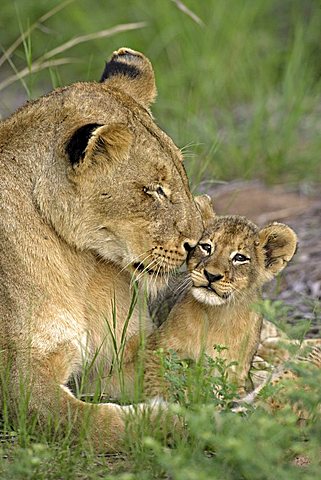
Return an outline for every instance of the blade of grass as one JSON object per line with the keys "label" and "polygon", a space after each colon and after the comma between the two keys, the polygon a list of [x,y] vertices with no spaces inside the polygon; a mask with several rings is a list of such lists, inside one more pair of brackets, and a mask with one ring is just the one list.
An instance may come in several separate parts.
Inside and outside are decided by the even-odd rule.
{"label": "blade of grass", "polygon": [[[32,73],[51,67],[73,62],[72,59],[62,58],[64,59],[45,61],[69,49],[82,43],[97,39],[109,37],[122,32],[138,29],[146,26],[146,22],[135,22],[137,23],[120,24],[109,29],[100,31],[90,34],[76,37],[57,47],[46,53],[34,61],[31,72]],[[9,77],[7,79],[0,83],[0,91],[12,84],[16,81],[20,80],[30,73],[29,67],[16,72],[16,74]]]}
{"label": "blade of grass", "polygon": [[46,60],[55,56],[73,47],[82,43],[101,38],[104,38],[112,36],[115,34],[128,31],[142,28],[146,26],[146,22],[135,22],[137,23],[120,24],[116,26],[109,29],[103,30],[89,34],[76,37],[72,39],[50,51],[44,54],[39,60]]}
{"label": "blade of grass", "polygon": [[[7,79],[9,81],[8,85],[9,86],[10,85],[19,79],[21,82],[27,94],[28,98],[30,98],[31,97],[29,88],[24,80],[24,76],[25,76],[30,73],[29,69],[25,67],[26,74],[22,76],[19,77],[19,72],[12,60],[9,56],[7,60],[11,67],[15,73],[15,74],[9,77],[5,80],[2,82],[0,82],[0,92],[1,90],[1,83],[6,83]],[[5,84],[4,88],[7,86]],[[9,80],[15,79],[12,81]]]}
{"label": "blade of grass", "polygon": [[[35,73],[45,69],[62,65],[73,63],[77,63],[77,60],[70,58],[60,58],[62,59],[52,60],[41,63],[35,62],[32,66],[32,73]],[[2,82],[0,82],[0,91],[6,88],[17,81],[22,81],[23,78],[30,74],[29,66],[21,70],[16,72],[16,74],[11,76],[7,78]],[[28,88],[26,86],[27,92],[29,92]]]}
{"label": "blade of grass", "polygon": [[102,341],[100,345],[95,351],[93,357],[89,360],[91,361],[86,361],[84,365],[83,365],[81,378],[80,383],[81,384],[77,383],[77,390],[78,388],[77,395],[79,399],[82,394],[83,396],[84,388],[84,387],[95,365],[96,361],[105,342],[107,337],[105,336]]}
{"label": "blade of grass", "polygon": [[0,58],[0,67],[6,61],[8,61],[13,52],[18,48],[31,33],[33,30],[64,8],[69,4],[75,0],[67,0],[56,6],[50,10],[38,19],[23,32],[20,35],[6,50],[3,49],[4,53]]}
{"label": "blade of grass", "polygon": [[128,313],[122,331],[120,345],[120,366],[122,365],[123,359],[126,343],[126,335],[129,322],[133,314],[138,298],[138,288],[134,283],[134,289]]}
{"label": "blade of grass", "polygon": [[198,16],[181,1],[179,0],[172,0],[172,1],[177,7],[180,10],[188,16],[195,22],[202,27],[205,26],[204,22],[203,22],[199,16]]}
{"label": "blade of grass", "polygon": [[32,50],[31,35],[23,35],[23,29],[19,13],[17,6],[16,7],[16,14],[20,31],[21,33],[22,43],[23,45],[26,62],[29,70],[31,73],[32,65]]}

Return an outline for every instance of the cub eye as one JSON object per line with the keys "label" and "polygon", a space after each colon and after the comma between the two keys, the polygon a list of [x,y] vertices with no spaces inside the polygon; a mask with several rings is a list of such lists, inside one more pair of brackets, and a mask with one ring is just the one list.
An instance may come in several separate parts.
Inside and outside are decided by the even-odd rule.
{"label": "cub eye", "polygon": [[238,264],[245,263],[249,263],[251,259],[242,254],[238,253],[237,253],[233,256],[232,261],[235,263],[240,263]]}
{"label": "cub eye", "polygon": [[199,246],[202,251],[207,255],[210,255],[212,250],[212,245],[207,243],[200,243]]}

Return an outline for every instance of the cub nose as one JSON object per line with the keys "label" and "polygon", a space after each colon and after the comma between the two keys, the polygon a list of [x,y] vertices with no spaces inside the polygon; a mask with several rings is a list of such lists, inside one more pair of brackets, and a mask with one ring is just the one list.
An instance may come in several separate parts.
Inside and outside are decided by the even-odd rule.
{"label": "cub nose", "polygon": [[204,269],[204,274],[206,278],[209,282],[209,283],[213,283],[218,281],[222,279],[223,277],[223,275],[221,274],[213,274]]}

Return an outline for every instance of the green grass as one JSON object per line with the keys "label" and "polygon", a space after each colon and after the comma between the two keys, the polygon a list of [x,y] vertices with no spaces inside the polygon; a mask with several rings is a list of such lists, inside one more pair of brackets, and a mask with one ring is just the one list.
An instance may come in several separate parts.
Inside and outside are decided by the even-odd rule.
{"label": "green grass", "polygon": [[[12,73],[11,69],[32,71],[40,57],[73,38],[109,28],[123,23],[146,22],[145,27],[76,45],[52,58],[57,63],[65,63],[24,77],[25,87],[19,82],[1,91],[1,109],[5,116],[13,109],[11,98],[27,91],[32,98],[49,90],[51,86],[64,85],[77,80],[99,80],[105,61],[113,50],[122,45],[127,45],[144,52],[151,58],[156,71],[159,96],[154,112],[159,123],[175,140],[180,147],[187,146],[187,166],[194,185],[202,178],[221,180],[240,178],[261,178],[269,182],[321,181],[319,154],[321,143],[319,132],[320,74],[319,47],[321,40],[321,11],[318,0],[241,0],[211,0],[199,2],[190,0],[185,2],[203,21],[201,25],[177,8],[175,2],[168,0],[149,2],[142,0],[127,2],[96,0],[93,5],[90,0],[78,0],[69,3],[60,11],[34,28],[10,57],[11,67],[6,62],[2,68],[2,80]],[[0,43],[3,49],[8,48],[20,32],[32,27],[35,21],[58,4],[52,0],[29,2],[18,0],[14,3],[5,0],[1,8],[0,29]]]}
{"label": "green grass", "polygon": [[[158,122],[185,151],[186,163],[194,188],[202,180],[226,180],[238,178],[260,178],[268,182],[321,181],[320,82],[321,9],[318,0],[222,0],[184,1],[203,22],[196,22],[169,0],[121,2],[117,0],[73,0],[54,15],[46,15],[58,3],[53,0],[41,0],[34,2],[2,0],[0,20],[0,45],[5,53],[24,30],[28,32],[0,67],[0,85],[13,75],[17,80],[4,88],[0,86],[0,110],[5,117],[26,98],[34,98],[57,86],[80,80],[98,80],[108,57],[113,50],[124,45],[143,51],[152,60],[156,73],[159,98],[153,109]],[[222,479],[226,480],[295,479],[314,480],[320,476],[320,413],[317,408],[321,382],[320,374],[302,373],[304,383],[311,386],[311,394],[301,389],[296,393],[312,414],[312,420],[299,429],[290,408],[272,417],[260,407],[243,418],[224,409],[219,415],[215,411],[215,401],[207,394],[211,384],[200,364],[193,375],[184,375],[184,384],[192,393],[192,398],[179,410],[186,415],[188,425],[186,437],[176,439],[175,448],[168,448],[148,429],[131,423],[127,455],[110,457],[98,456],[80,442],[74,447],[68,438],[48,441],[45,433],[35,429],[24,413],[25,403],[21,404],[20,429],[12,430],[4,408],[0,436],[1,443],[0,479],[98,479],[147,480],[155,478],[182,480]],[[68,50],[62,48],[70,39],[108,29],[117,25],[145,21],[145,27],[82,43],[78,42]],[[312,464],[302,469],[294,466],[293,459],[296,453],[306,453]],[[169,370],[173,383],[182,386],[175,362]],[[48,53],[58,48],[60,52],[49,58],[56,63],[49,68],[39,69],[48,58]],[[265,304],[272,321],[278,314],[276,305]],[[230,392],[228,385],[224,384],[228,401]],[[26,69],[26,75],[20,80],[18,74]]]}
{"label": "green grass", "polygon": [[[96,455],[86,441],[84,431],[75,443],[71,441],[71,437],[58,431],[49,434],[43,429],[36,428],[28,418],[21,414],[19,426],[14,432],[8,422],[4,421],[0,433],[1,444],[0,478],[16,480],[93,479],[144,480],[159,479],[192,480],[196,479],[231,480],[272,480],[276,478],[287,480],[313,480],[317,478],[320,466],[320,439],[321,429],[319,401],[321,393],[321,370],[297,369],[300,376],[299,386],[293,389],[289,388],[284,409],[272,415],[266,410],[263,403],[254,409],[250,407],[246,415],[230,412],[230,401],[235,395],[235,390],[228,382],[226,374],[228,367],[222,358],[212,361],[202,357],[196,364],[188,366],[173,354],[164,366],[167,380],[171,383],[175,398],[181,401],[171,409],[186,420],[185,431],[180,433],[174,431],[170,438],[171,447],[163,441],[158,433],[159,428],[165,428],[163,415],[151,427],[148,415],[138,422],[133,417],[128,419],[127,449],[123,455]],[[310,419],[300,427],[290,406],[291,402],[300,403],[310,415]],[[295,465],[294,460],[300,454],[310,459],[310,464],[301,469]],[[277,392],[277,388],[269,386],[262,395],[262,399]],[[22,400],[20,406],[23,413],[26,403]],[[216,385],[220,386],[218,395]]]}

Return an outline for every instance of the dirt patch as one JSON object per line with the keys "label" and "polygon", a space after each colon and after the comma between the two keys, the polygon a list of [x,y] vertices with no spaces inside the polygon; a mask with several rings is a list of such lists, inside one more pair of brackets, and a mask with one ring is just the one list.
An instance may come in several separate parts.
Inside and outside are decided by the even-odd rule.
{"label": "dirt patch", "polygon": [[285,186],[268,187],[258,181],[254,182],[232,182],[228,184],[212,186],[208,188],[202,187],[203,191],[210,194],[213,198],[215,209],[218,214],[238,214],[246,216],[260,226],[276,221],[286,223],[294,229],[298,236],[299,242],[298,250],[293,260],[282,275],[280,279],[268,286],[264,294],[270,298],[282,300],[289,307],[288,316],[289,321],[296,323],[307,319],[310,323],[308,336],[321,336],[321,184],[313,187],[304,186],[300,189],[292,190]]}

